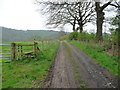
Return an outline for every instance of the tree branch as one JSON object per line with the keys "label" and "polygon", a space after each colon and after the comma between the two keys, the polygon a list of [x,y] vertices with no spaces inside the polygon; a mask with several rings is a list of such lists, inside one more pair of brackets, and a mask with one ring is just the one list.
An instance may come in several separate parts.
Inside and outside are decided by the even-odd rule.
{"label": "tree branch", "polygon": [[110,6],[110,3],[114,0],[109,1],[108,3],[106,3],[102,6],[101,6],[100,10],[103,11],[109,4]]}

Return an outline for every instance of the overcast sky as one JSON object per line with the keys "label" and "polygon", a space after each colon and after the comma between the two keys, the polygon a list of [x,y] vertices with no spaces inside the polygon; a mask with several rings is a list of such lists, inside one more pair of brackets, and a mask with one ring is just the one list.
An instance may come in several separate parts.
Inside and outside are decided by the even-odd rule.
{"label": "overcast sky", "polygon": [[[37,12],[38,7],[35,3],[34,5],[35,0],[0,0],[0,26],[2,26],[15,29],[24,30],[28,30],[26,29],[33,30],[39,30],[42,29],[40,30],[50,29],[45,26],[45,24],[46,18],[41,15],[41,14]],[[94,29],[95,27],[95,25],[89,24],[84,28],[87,29]],[[69,30],[73,27],[69,26],[66,26],[66,31],[71,31]],[[60,30],[58,29],[53,29],[56,30]]]}
{"label": "overcast sky", "polygon": [[3,26],[11,28],[20,29],[46,29],[45,25],[44,27],[45,23],[45,19],[36,11],[37,9],[37,5],[34,4],[34,0],[0,0],[0,26]]}

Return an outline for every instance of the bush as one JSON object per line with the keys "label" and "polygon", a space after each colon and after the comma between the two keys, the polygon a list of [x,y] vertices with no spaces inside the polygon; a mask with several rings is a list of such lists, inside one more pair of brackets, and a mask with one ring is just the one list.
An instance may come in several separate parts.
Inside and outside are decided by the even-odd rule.
{"label": "bush", "polygon": [[74,40],[85,41],[89,41],[93,40],[94,41],[95,34],[92,33],[90,34],[86,32],[78,33],[80,32],[75,31],[71,33],[70,32],[69,39],[70,40]]}
{"label": "bush", "polygon": [[79,35],[77,31],[73,31],[75,32],[70,33],[69,38],[71,40],[78,40],[78,35]]}
{"label": "bush", "polygon": [[81,41],[87,41],[94,40],[95,35],[92,33],[90,34],[86,32],[83,32],[79,34],[78,40]]}

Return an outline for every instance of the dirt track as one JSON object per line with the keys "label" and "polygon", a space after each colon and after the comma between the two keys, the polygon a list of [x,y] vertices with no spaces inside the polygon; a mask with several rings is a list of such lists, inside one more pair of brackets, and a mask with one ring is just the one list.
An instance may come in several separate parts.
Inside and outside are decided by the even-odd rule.
{"label": "dirt track", "polygon": [[118,82],[116,77],[115,77],[109,72],[104,68],[100,66],[94,61],[89,58],[86,54],[73,46],[66,42],[61,42],[60,45],[59,49],[57,54],[53,65],[44,83],[44,87],[51,88],[84,88],[113,88],[117,87]]}

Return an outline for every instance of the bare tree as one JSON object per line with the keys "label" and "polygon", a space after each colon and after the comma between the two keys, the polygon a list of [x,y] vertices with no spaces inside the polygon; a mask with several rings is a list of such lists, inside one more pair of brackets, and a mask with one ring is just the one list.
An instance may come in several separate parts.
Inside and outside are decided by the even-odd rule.
{"label": "bare tree", "polygon": [[[83,26],[87,23],[93,20],[94,14],[95,16],[94,11],[93,7],[94,9],[94,7],[92,3],[90,2],[74,2],[70,3],[64,2],[60,3],[56,2],[39,2],[39,1],[37,2],[46,6],[42,8],[45,8],[41,10],[46,14],[49,14],[48,19],[47,25],[54,25],[54,27],[56,27],[60,25],[71,24],[73,27],[73,31],[78,30],[80,30],[81,33],[83,30]],[[76,26],[80,27],[76,29]]]}
{"label": "bare tree", "polygon": [[70,24],[73,26],[73,30],[75,30],[76,19],[75,21],[75,19],[70,16],[72,15],[69,15],[67,9],[66,9],[68,5],[68,3],[64,3],[52,2],[42,2],[38,1],[36,2],[42,5],[42,10],[41,8],[42,14],[48,15],[48,17],[46,25],[50,25],[54,27],[59,27],[57,26],[63,25],[64,27],[64,25],[69,23]]}
{"label": "bare tree", "polygon": [[83,31],[83,27],[86,23],[91,22],[94,18],[95,13],[94,15],[94,8],[93,10],[94,6],[91,2],[77,2],[73,5],[75,6],[71,5],[69,5],[69,7],[67,9],[70,15],[76,20],[79,27],[77,29],[81,30],[79,31],[82,32]]}
{"label": "bare tree", "polygon": [[110,5],[112,0],[106,3],[101,6],[100,7],[100,2],[95,2],[95,9],[97,16],[97,21],[96,19],[97,27],[96,38],[101,41],[102,39],[103,41],[102,32],[103,31],[102,28],[103,22],[105,13],[102,11],[109,5]]}

